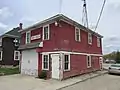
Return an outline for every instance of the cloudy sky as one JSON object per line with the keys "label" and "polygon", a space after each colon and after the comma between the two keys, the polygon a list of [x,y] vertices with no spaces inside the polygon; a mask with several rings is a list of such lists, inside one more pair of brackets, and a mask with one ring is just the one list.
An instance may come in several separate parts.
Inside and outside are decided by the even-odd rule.
{"label": "cloudy sky", "polygon": [[[30,25],[40,21],[56,14],[59,13],[59,4],[60,0],[0,0],[0,34],[2,34],[7,31],[14,27],[18,26],[18,25],[21,21],[24,25],[24,27],[26,27]],[[107,0],[107,2],[98,28],[96,32],[97,32],[104,36],[103,41],[103,51],[104,53],[108,53],[115,50],[119,50],[120,48],[120,25],[120,0]],[[75,20],[80,23],[81,23],[82,11],[82,0],[63,0],[62,4],[62,8],[61,13]],[[95,25],[101,8],[103,1],[104,0],[87,0],[87,4],[89,20],[89,24],[91,27]]]}

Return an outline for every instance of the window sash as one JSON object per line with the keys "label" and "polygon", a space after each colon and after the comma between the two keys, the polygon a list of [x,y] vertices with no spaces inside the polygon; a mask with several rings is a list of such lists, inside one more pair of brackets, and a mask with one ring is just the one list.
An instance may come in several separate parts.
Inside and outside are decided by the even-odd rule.
{"label": "window sash", "polygon": [[49,40],[49,25],[45,26],[43,28],[43,40]]}
{"label": "window sash", "polygon": [[97,46],[100,47],[100,39],[101,38],[97,37]]}
{"label": "window sash", "polygon": [[30,39],[31,41],[30,36],[31,36],[30,32],[26,32],[26,44],[30,43]]}
{"label": "window sash", "polygon": [[80,29],[76,27],[75,30],[75,39],[76,41],[80,41]]}
{"label": "window sash", "polygon": [[45,70],[49,70],[49,55],[43,55],[42,64],[42,69]]}
{"label": "window sash", "polygon": [[0,62],[2,59],[2,51],[0,51]]}
{"label": "window sash", "polygon": [[91,44],[92,44],[92,34],[90,33],[88,33],[88,43]]}
{"label": "window sash", "polygon": [[64,71],[69,71],[70,69],[70,55],[64,55]]}
{"label": "window sash", "polygon": [[14,60],[19,60],[20,58],[20,52],[18,51],[14,51]]}
{"label": "window sash", "polygon": [[91,56],[87,56],[87,68],[90,68],[91,66]]}

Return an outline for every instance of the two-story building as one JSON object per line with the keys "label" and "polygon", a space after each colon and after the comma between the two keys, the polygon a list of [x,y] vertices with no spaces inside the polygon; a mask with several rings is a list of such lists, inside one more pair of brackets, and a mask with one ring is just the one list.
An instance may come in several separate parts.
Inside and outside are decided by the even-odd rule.
{"label": "two-story building", "polygon": [[20,42],[20,32],[18,32],[21,28],[22,30],[22,24],[19,25],[21,26],[12,29],[12,30],[9,31],[0,36],[0,65],[15,65],[13,66],[19,65],[20,55],[20,51],[19,53],[18,49]]}
{"label": "two-story building", "polygon": [[20,30],[21,34],[21,44],[19,48],[21,52],[21,74],[24,74],[37,76],[42,70],[46,70],[47,72],[48,78],[53,78],[62,80],[63,79],[74,76],[86,73],[97,70],[100,70],[102,67],[102,60],[102,36],[99,34],[87,28],[67,17],[61,14],[57,15],[47,19],[27,28]]}

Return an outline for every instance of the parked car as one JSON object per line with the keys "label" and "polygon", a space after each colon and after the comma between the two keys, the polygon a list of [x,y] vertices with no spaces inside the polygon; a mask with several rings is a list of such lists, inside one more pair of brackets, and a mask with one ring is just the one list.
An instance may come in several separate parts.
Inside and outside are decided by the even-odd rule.
{"label": "parked car", "polygon": [[110,66],[108,70],[109,72],[109,74],[120,74],[120,64],[114,64]]}

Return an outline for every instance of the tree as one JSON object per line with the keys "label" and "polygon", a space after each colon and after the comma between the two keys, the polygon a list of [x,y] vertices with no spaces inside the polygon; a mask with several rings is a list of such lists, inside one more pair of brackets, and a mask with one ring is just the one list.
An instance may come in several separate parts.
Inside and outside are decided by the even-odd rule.
{"label": "tree", "polygon": [[117,63],[120,63],[120,52],[118,50],[116,53],[116,59],[115,59]]}

